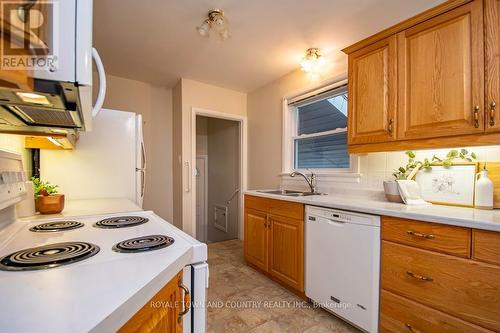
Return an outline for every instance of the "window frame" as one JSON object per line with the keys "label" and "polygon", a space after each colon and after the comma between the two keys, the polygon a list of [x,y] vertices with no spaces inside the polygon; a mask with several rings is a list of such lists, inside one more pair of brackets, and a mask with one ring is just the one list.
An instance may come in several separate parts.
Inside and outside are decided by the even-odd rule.
{"label": "window frame", "polygon": [[359,156],[350,153],[350,168],[328,168],[306,169],[295,169],[295,139],[299,138],[303,139],[313,137],[323,136],[347,131],[347,129],[338,129],[310,134],[297,135],[297,128],[298,116],[297,107],[288,104],[307,98],[347,85],[347,79],[343,78],[329,84],[318,87],[314,89],[292,94],[283,98],[283,116],[282,161],[282,176],[289,175],[291,172],[296,171],[305,173],[312,172],[320,176],[332,177],[360,177],[359,170]]}

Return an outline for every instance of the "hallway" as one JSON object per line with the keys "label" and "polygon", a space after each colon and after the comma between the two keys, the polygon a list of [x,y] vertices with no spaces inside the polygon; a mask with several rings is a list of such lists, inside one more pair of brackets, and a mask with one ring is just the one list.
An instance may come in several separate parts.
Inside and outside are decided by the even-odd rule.
{"label": "hallway", "polygon": [[208,291],[208,333],[248,332],[257,333],[320,333],[335,332],[339,333],[359,331],[321,309],[316,309],[279,285],[246,265],[243,256],[243,242],[238,240],[208,244],[208,261],[210,269],[210,285]]}

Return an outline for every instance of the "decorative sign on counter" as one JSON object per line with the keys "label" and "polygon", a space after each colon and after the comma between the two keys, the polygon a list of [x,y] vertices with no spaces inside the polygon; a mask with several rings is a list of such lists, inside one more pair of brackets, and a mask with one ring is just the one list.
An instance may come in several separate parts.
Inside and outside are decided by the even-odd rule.
{"label": "decorative sign on counter", "polygon": [[477,170],[477,163],[458,163],[451,166],[433,165],[431,169],[424,169],[419,171],[416,176],[416,180],[420,187],[422,198],[427,201],[437,204],[474,207],[474,194],[475,178]]}

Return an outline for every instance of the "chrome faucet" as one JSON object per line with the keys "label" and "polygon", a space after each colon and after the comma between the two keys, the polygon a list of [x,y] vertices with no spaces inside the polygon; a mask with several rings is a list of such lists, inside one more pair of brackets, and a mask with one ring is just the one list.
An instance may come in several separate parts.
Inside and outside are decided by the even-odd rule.
{"label": "chrome faucet", "polygon": [[311,193],[316,193],[316,176],[315,174],[311,172],[310,178],[304,174],[300,172],[295,171],[295,172],[290,173],[290,177],[294,177],[298,175],[302,176],[310,187]]}

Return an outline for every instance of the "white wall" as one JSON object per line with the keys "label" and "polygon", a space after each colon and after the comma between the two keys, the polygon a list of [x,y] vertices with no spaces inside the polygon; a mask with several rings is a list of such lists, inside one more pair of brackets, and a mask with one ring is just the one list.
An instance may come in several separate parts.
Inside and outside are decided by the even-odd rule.
{"label": "white wall", "polygon": [[186,168],[186,163],[189,163],[189,174],[193,171],[191,158],[192,154],[192,109],[197,108],[220,112],[231,115],[246,116],[247,110],[247,94],[228,89],[214,86],[199,82],[185,79],[181,79],[173,90],[174,153],[173,159],[174,185],[174,223],[178,226],[182,225],[183,230],[192,235],[196,234],[193,227],[194,211],[194,191],[186,191],[190,184],[193,185]]}

